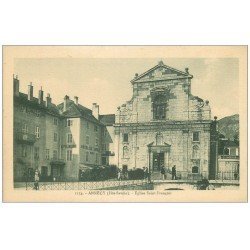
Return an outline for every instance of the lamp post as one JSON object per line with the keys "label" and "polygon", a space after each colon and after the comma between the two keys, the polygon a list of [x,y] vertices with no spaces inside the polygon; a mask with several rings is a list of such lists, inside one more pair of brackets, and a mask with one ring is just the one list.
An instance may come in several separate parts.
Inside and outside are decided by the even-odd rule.
{"label": "lamp post", "polygon": [[149,162],[148,166],[149,164],[148,175],[148,182],[151,183],[151,150],[149,146],[148,147],[149,158]]}

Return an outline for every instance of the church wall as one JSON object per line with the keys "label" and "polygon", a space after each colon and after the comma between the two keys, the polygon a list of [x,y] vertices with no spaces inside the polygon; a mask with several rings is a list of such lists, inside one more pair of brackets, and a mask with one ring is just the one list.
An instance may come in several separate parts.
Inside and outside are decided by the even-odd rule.
{"label": "church wall", "polygon": [[[165,168],[171,168],[175,164],[178,172],[191,172],[194,165],[196,165],[196,162],[192,160],[193,156],[193,146],[198,146],[199,150],[200,172],[208,172],[209,158],[210,132],[209,128],[211,123],[208,123],[202,126],[196,124],[188,131],[184,129],[186,127],[163,129],[160,130],[163,136],[163,141],[171,146],[169,157],[169,163],[165,162]],[[117,145],[116,149],[119,149],[119,154],[117,150],[115,155],[118,155],[117,162],[119,162],[119,167],[122,168],[122,165],[127,165],[129,169],[138,168],[149,167],[149,154],[147,145],[153,142],[156,143],[156,134],[161,127],[149,129],[145,127],[144,129],[140,128],[140,130],[136,132],[136,127],[130,126],[126,127],[122,127],[117,130],[115,138]],[[200,142],[193,142],[193,132],[199,132]],[[129,134],[129,142],[123,142],[122,140],[124,132]],[[123,157],[123,149],[126,145],[128,149],[128,157]],[[120,137],[119,134],[119,129],[120,131]],[[152,162],[152,155],[151,160]]]}

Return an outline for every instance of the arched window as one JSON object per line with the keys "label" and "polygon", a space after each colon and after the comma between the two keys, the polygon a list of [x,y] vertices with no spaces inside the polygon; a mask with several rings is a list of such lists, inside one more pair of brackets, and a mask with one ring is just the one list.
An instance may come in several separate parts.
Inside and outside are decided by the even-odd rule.
{"label": "arched window", "polygon": [[158,132],[156,135],[156,145],[163,145],[163,137],[162,133]]}
{"label": "arched window", "polygon": [[159,95],[155,97],[153,104],[153,118],[157,120],[162,120],[166,118],[166,104],[165,97],[163,95]]}
{"label": "arched window", "polygon": [[224,155],[230,155],[230,151],[229,148],[224,148]]}
{"label": "arched window", "polygon": [[125,146],[123,148],[123,158],[129,158],[129,155],[128,148],[129,147]]}
{"label": "arched window", "polygon": [[193,166],[192,169],[192,173],[199,173],[199,169],[198,166]]}
{"label": "arched window", "polygon": [[199,159],[199,147],[196,145],[193,146],[192,158],[195,159]]}

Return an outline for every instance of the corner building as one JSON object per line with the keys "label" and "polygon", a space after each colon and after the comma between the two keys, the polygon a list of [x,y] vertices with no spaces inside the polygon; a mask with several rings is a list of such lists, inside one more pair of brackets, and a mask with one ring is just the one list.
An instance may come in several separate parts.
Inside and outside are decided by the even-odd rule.
{"label": "corner building", "polygon": [[78,181],[81,173],[85,169],[109,164],[109,159],[114,153],[110,151],[110,145],[112,141],[104,124],[111,126],[114,122],[114,115],[99,115],[99,105],[93,102],[92,111],[78,103],[78,96],[72,100],[66,95],[63,102],[57,106],[52,101],[49,93],[44,100],[44,92],[41,88],[38,93],[38,99],[33,94],[33,88],[32,84],[28,84],[28,94],[19,92],[19,80],[14,76],[13,83],[14,112],[13,151],[14,155],[13,162],[14,181],[25,181],[34,179],[34,173],[37,168],[41,174],[41,181],[53,180],[60,181],[64,180],[71,181]]}
{"label": "corner building", "polygon": [[191,81],[193,77],[189,72],[187,68],[183,71],[172,68],[160,61],[157,65],[141,75],[135,74],[135,78],[131,81],[133,90],[133,95],[131,99],[119,107],[116,113],[114,128],[115,136],[114,140],[115,146],[115,152],[117,165],[124,170],[128,169],[148,167],[151,174],[152,179],[159,179],[161,167],[165,167],[166,173],[170,173],[173,166],[176,165],[177,175],[182,178],[187,178],[191,175],[200,175],[204,176],[213,175],[213,168],[210,164],[210,143],[212,123],[209,102],[191,94]]}

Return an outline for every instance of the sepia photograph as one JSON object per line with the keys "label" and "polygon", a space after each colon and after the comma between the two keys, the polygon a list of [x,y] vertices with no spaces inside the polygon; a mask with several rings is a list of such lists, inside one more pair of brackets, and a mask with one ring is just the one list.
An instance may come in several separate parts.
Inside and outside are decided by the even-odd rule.
{"label": "sepia photograph", "polygon": [[[4,126],[4,143],[13,141],[13,145],[7,145],[13,152],[9,155],[4,145],[4,188],[10,200],[43,201],[93,201],[101,202],[107,201],[149,201],[171,202],[178,201],[246,201],[247,182],[246,139],[246,98],[243,93],[246,88],[247,46],[241,46],[67,46],[3,46],[4,62],[4,107],[11,110],[10,124]],[[54,199],[58,191],[60,200]],[[186,193],[192,194],[187,200]]]}

